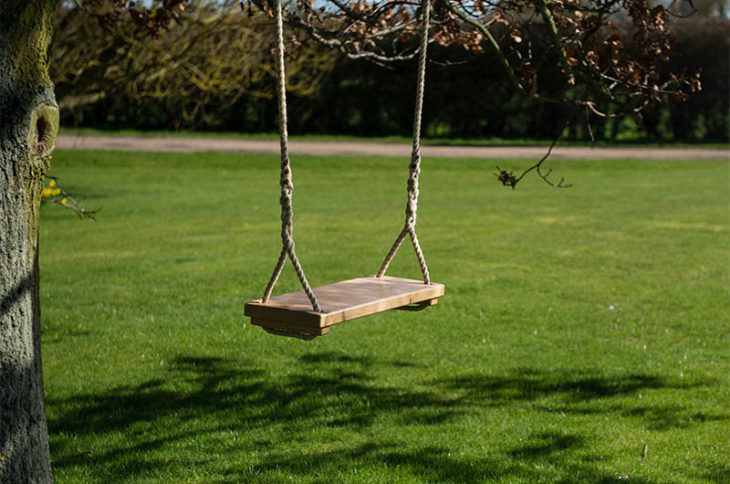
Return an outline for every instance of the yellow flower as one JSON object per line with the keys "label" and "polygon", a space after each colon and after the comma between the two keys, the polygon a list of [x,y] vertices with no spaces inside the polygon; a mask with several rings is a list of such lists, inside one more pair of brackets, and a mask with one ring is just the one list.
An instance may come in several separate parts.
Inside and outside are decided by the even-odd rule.
{"label": "yellow flower", "polygon": [[50,198],[53,194],[53,190],[49,188],[43,188],[42,193],[42,197],[46,198]]}
{"label": "yellow flower", "polygon": [[52,188],[56,186],[56,182],[55,180],[51,180],[49,184],[49,188],[50,187]]}
{"label": "yellow flower", "polygon": [[60,204],[66,204],[67,202],[67,198],[62,198],[60,202],[62,203]]}
{"label": "yellow flower", "polygon": [[53,196],[58,195],[61,193],[61,189],[59,188],[53,189],[51,193]]}

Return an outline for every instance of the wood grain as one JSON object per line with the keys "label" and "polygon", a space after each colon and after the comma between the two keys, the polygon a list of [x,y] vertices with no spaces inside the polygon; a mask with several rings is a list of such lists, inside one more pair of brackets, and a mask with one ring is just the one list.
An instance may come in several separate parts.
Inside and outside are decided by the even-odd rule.
{"label": "wood grain", "polygon": [[381,278],[370,276],[340,282],[314,288],[314,292],[323,310],[321,313],[313,311],[309,300],[304,292],[300,291],[272,297],[265,305],[259,300],[247,302],[245,306],[245,315],[252,318],[252,323],[262,326],[284,323],[289,327],[278,326],[280,329],[300,331],[309,334],[315,334],[315,330],[357,318],[388,310],[419,303],[427,302],[431,305],[436,303],[438,298],[444,294],[445,286],[438,283],[424,284],[422,281],[385,276]]}

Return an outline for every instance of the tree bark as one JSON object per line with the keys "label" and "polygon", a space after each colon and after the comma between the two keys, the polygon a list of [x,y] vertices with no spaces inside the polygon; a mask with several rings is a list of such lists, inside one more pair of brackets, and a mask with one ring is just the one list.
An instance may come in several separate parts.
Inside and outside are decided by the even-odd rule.
{"label": "tree bark", "polygon": [[47,171],[58,128],[58,112],[48,71],[47,51],[51,40],[52,19],[57,0],[0,0],[0,483],[44,483],[53,481],[51,470],[44,402],[41,358],[38,259],[38,229],[40,200],[44,176]]}

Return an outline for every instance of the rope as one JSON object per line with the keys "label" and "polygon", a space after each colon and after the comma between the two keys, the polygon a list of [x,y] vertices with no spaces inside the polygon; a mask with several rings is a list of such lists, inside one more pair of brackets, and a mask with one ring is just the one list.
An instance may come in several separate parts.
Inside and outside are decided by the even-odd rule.
{"label": "rope", "polygon": [[283,20],[281,0],[276,0],[275,4],[276,14],[277,56],[278,101],[281,163],[280,185],[281,189],[280,199],[282,228],[281,229],[282,249],[277,263],[263,295],[262,302],[267,303],[280,275],[288,255],[293,265],[298,278],[315,311],[323,312],[307,280],[302,267],[296,255],[293,234],[293,207],[292,202],[293,184],[288,149],[287,113],[286,98],[286,79],[284,57]]}
{"label": "rope", "polygon": [[407,191],[408,195],[405,214],[406,214],[404,226],[384,260],[376,276],[378,278],[382,278],[401,245],[407,234],[410,236],[421,270],[425,284],[430,284],[430,278],[428,268],[416,234],[417,207],[419,192],[419,181],[421,159],[420,146],[420,139],[427,58],[428,32],[430,17],[430,0],[422,0],[422,22],[420,35],[419,58],[416,97],[413,126],[413,139],[411,159],[409,167],[409,176],[407,184]]}

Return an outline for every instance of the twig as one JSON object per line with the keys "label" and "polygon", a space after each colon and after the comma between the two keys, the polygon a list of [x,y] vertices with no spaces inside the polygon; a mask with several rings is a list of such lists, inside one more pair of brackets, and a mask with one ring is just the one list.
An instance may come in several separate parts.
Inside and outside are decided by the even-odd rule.
{"label": "twig", "polygon": [[536,163],[525,170],[517,177],[514,176],[512,172],[508,172],[498,167],[499,173],[496,175],[501,183],[505,186],[511,186],[513,190],[517,184],[531,171],[536,170],[537,174],[549,185],[555,188],[567,188],[572,186],[572,184],[568,185],[564,184],[564,177],[561,177],[560,181],[556,183],[552,182],[549,177],[552,172],[551,168],[547,173],[543,173],[541,169],[543,164],[549,157],[554,147],[562,135],[562,133],[567,123],[565,123],[563,128],[553,140],[544,156]]}
{"label": "twig", "polygon": [[88,218],[95,220],[94,215],[100,211],[101,207],[94,210],[89,210],[85,207],[77,202],[69,193],[64,190],[58,182],[58,177],[48,176],[48,178],[52,181],[50,186],[43,189],[41,200],[42,203],[52,204],[56,204],[77,214],[81,218]]}

